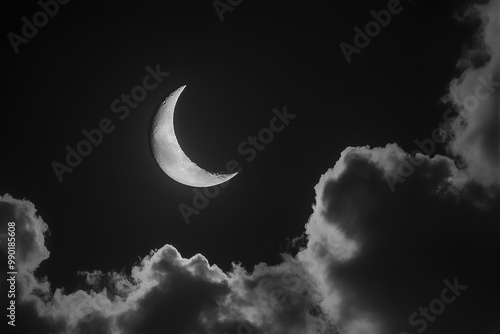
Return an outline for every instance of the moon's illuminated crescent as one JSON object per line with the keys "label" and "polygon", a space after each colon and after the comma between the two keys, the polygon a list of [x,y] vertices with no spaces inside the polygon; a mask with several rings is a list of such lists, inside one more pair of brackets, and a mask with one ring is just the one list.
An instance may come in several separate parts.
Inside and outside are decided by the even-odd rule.
{"label": "moon's illuminated crescent", "polygon": [[151,142],[153,154],[160,168],[169,176],[176,181],[189,186],[198,187],[208,187],[223,183],[233,177],[238,173],[228,174],[223,174],[211,173],[199,167],[187,157],[181,148],[178,142],[175,134],[173,121],[175,106],[180,95],[186,86],[182,86],[167,97],[158,110],[154,118],[151,136]]}

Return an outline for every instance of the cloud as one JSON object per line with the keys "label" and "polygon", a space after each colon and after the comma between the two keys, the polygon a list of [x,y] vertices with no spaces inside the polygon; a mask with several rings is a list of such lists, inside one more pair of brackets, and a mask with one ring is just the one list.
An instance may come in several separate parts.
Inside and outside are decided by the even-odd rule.
{"label": "cloud", "polygon": [[[456,183],[461,174],[451,159],[442,156],[424,157],[412,175],[394,193],[387,184],[391,174],[402,162],[413,158],[393,143],[382,148],[352,147],[345,149],[334,167],[322,175],[316,187],[316,201],[303,238],[307,242],[296,255],[284,254],[282,263],[273,267],[261,262],[250,273],[235,263],[231,272],[225,272],[199,254],[186,260],[171,244],[152,251],[128,272],[81,272],[86,288],[70,293],[51,287],[47,278],[37,278],[36,269],[50,255],[44,244],[44,234],[49,230],[32,203],[5,195],[0,198],[1,225],[16,220],[19,248],[24,250],[19,259],[20,300],[38,328],[47,328],[46,333],[158,333],[166,331],[189,334],[242,333],[387,333],[413,329],[408,320],[411,314],[440,295],[444,279],[452,280],[456,277],[470,288],[426,331],[430,334],[453,331],[460,334],[469,332],[486,333],[487,326],[497,325],[495,312],[500,311],[493,301],[500,297],[496,284],[494,265],[500,250],[498,244],[498,225],[494,219],[499,213],[496,207],[479,208],[463,194],[470,188],[464,187],[457,190]],[[459,323],[449,325],[450,318]],[[473,190],[480,194],[481,188]]]}
{"label": "cloud", "polygon": [[226,273],[215,265],[210,265],[205,257],[198,254],[189,259],[183,258],[173,246],[167,245],[158,250],[154,250],[131,269],[130,274],[115,272],[104,273],[99,271],[78,273],[83,277],[86,288],[70,293],[58,288],[53,288],[47,278],[37,278],[36,270],[42,262],[48,258],[49,253],[44,244],[44,233],[48,232],[47,224],[36,213],[35,205],[26,200],[18,200],[7,194],[0,198],[1,228],[6,228],[7,222],[15,220],[17,231],[17,247],[21,252],[17,260],[18,269],[19,301],[26,307],[30,317],[37,315],[33,321],[38,329],[47,327],[47,332],[66,333],[162,333],[167,330],[176,333],[262,333],[271,331],[275,333],[306,333],[312,330],[329,326],[319,306],[320,296],[316,293],[310,277],[292,256],[284,255],[284,262],[277,266],[269,266],[264,263],[257,265],[250,274],[238,264],[233,264],[232,272]]}
{"label": "cloud", "polygon": [[500,1],[494,0],[486,4],[469,7],[462,19],[467,20],[477,20],[480,24],[480,28],[475,37],[470,48],[465,50],[464,54],[457,64],[458,77],[450,82],[449,92],[444,99],[454,108],[457,114],[452,120],[446,123],[444,127],[453,137],[448,146],[449,151],[465,161],[470,178],[486,186],[498,186],[499,180],[499,142],[498,129],[500,77],[500,24],[499,19]]}
{"label": "cloud", "polygon": [[43,233],[47,231],[47,226],[40,217],[36,216],[34,205],[26,200],[18,200],[6,195],[1,198],[2,225],[10,221],[16,221],[18,249],[23,251],[18,258],[18,281],[20,288],[20,298],[23,303],[31,304],[41,318],[47,319],[54,331],[64,333],[75,333],[79,328],[82,332],[97,333],[137,333],[150,326],[156,326],[158,333],[163,328],[168,328],[180,333],[180,328],[197,330],[197,320],[200,313],[215,308],[218,298],[222,298],[229,292],[228,277],[216,266],[211,266],[203,256],[197,255],[189,259],[183,259],[173,246],[167,245],[145,257],[140,263],[132,268],[130,275],[114,272],[104,274],[97,271],[90,273],[81,273],[89,287],[87,291],[80,290],[66,295],[63,290],[57,289],[52,293],[50,285],[46,279],[38,279],[34,273],[42,261],[48,258],[48,252],[44,245]]}
{"label": "cloud", "polygon": [[406,159],[412,158],[394,143],[383,148],[351,147],[343,151],[335,166],[322,176],[316,188],[316,202],[313,213],[306,227],[308,244],[297,256],[305,264],[309,264],[311,275],[316,280],[322,295],[322,309],[342,333],[398,333],[402,331],[415,332],[416,328],[409,321],[409,316],[440,296],[444,280],[458,278],[460,283],[468,285],[469,289],[426,329],[426,333],[487,333],[490,324],[499,324],[494,312],[500,311],[493,301],[500,297],[499,291],[496,287],[494,265],[500,250],[497,237],[500,229],[496,220],[498,208],[478,208],[465,193],[471,188],[465,187],[458,190],[455,183],[460,174],[452,160],[441,156],[422,158],[423,162],[409,178],[393,193],[388,186],[391,172]]}

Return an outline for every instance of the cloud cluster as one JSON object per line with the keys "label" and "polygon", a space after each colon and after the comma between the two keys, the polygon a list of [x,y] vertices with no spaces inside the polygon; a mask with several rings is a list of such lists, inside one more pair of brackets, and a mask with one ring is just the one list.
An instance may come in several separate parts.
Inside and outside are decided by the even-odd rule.
{"label": "cloud cluster", "polygon": [[[427,158],[395,193],[387,185],[392,170],[405,159],[412,158],[394,143],[383,148],[351,147],[344,150],[336,166],[323,175],[316,188],[316,201],[314,212],[306,226],[308,246],[297,256],[304,264],[308,264],[322,294],[322,308],[332,322],[344,333],[398,333],[402,331],[413,332],[418,329],[410,321],[410,316],[439,296],[445,279],[456,279],[471,288],[438,319],[427,327],[426,333],[486,333],[493,324],[500,325],[494,313],[500,310],[491,300],[500,297],[499,291],[495,286],[495,263],[500,253],[498,242],[498,207],[478,208],[474,201],[469,200],[470,196],[488,199],[486,189],[465,187],[458,189],[456,183],[461,174],[451,159],[443,157]],[[479,309],[488,311],[481,315]],[[413,320],[420,320],[419,313]]]}
{"label": "cloud cluster", "polygon": [[10,221],[16,221],[18,249],[22,252],[18,258],[20,301],[38,316],[36,320],[40,325],[58,333],[162,333],[166,330],[173,333],[282,333],[305,333],[309,329],[326,328],[327,323],[318,305],[319,298],[309,276],[291,256],[285,256],[282,264],[273,267],[259,263],[250,274],[238,264],[234,264],[231,273],[225,273],[215,265],[210,265],[205,257],[199,254],[189,259],[183,258],[173,246],[168,245],[153,251],[130,270],[130,274],[114,272],[104,273],[98,271],[81,273],[88,288],[67,294],[63,289],[53,288],[46,278],[37,278],[36,271],[42,261],[48,259],[49,253],[44,244],[44,234],[48,227],[36,213],[35,207],[30,201],[14,199],[8,193],[0,198],[1,228]]}

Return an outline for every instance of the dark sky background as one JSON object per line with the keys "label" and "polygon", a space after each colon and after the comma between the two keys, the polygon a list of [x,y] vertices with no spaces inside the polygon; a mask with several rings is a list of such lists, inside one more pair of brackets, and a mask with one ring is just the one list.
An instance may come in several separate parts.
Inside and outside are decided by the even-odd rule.
{"label": "dark sky background", "polygon": [[[352,44],[355,28],[371,20],[370,11],[386,8],[387,1],[244,1],[220,21],[210,1],[72,1],[64,6],[16,55],[6,36],[2,41],[0,75],[2,79],[0,129],[0,193],[31,200],[51,230],[45,241],[51,254],[37,273],[48,276],[53,285],[71,292],[80,286],[77,271],[129,271],[131,266],[151,250],[171,243],[186,258],[200,253],[224,270],[230,270],[232,262],[239,262],[248,270],[261,261],[273,266],[281,262],[280,252],[290,249],[289,240],[301,235],[310,215],[319,177],[337,161],[347,146],[382,146],[396,141],[407,153],[415,149],[414,139],[427,138],[440,121],[447,106],[440,102],[456,72],[456,63],[465,47],[470,46],[478,23],[457,21],[454,17],[469,1],[402,0],[403,9],[348,65],[338,45],[343,41]],[[178,210],[179,203],[191,205],[194,190],[169,178],[159,168],[151,152],[149,136],[152,117],[165,97],[183,84],[187,86],[176,107],[175,124],[179,142],[190,159],[210,172],[223,171],[228,160],[238,160],[244,170],[187,225]],[[50,165],[54,161],[64,163],[66,144],[74,148],[83,137],[81,130],[96,128],[103,117],[111,119],[116,128],[60,183]],[[298,116],[250,163],[237,150],[238,144],[268,125],[274,108],[283,109]],[[170,75],[121,121],[111,109],[111,102],[141,83],[148,66],[157,66]],[[29,18],[40,8],[36,1],[11,1],[2,5],[2,34],[20,33],[23,15]],[[441,146],[436,153],[445,153]]]}

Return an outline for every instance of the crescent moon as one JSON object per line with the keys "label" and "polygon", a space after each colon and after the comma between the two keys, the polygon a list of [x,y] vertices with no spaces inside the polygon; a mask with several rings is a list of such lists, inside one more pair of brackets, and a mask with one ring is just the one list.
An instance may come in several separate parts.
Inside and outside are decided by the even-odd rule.
{"label": "crescent moon", "polygon": [[194,187],[208,187],[217,185],[225,182],[234,177],[238,173],[226,174],[211,173],[201,168],[189,159],[189,158],[183,151],[178,142],[174,129],[174,125],[173,121],[175,108],[178,98],[186,86],[182,86],[167,97],[158,110],[153,121],[151,136],[151,142],[153,154],[159,166],[169,177],[182,184]]}

